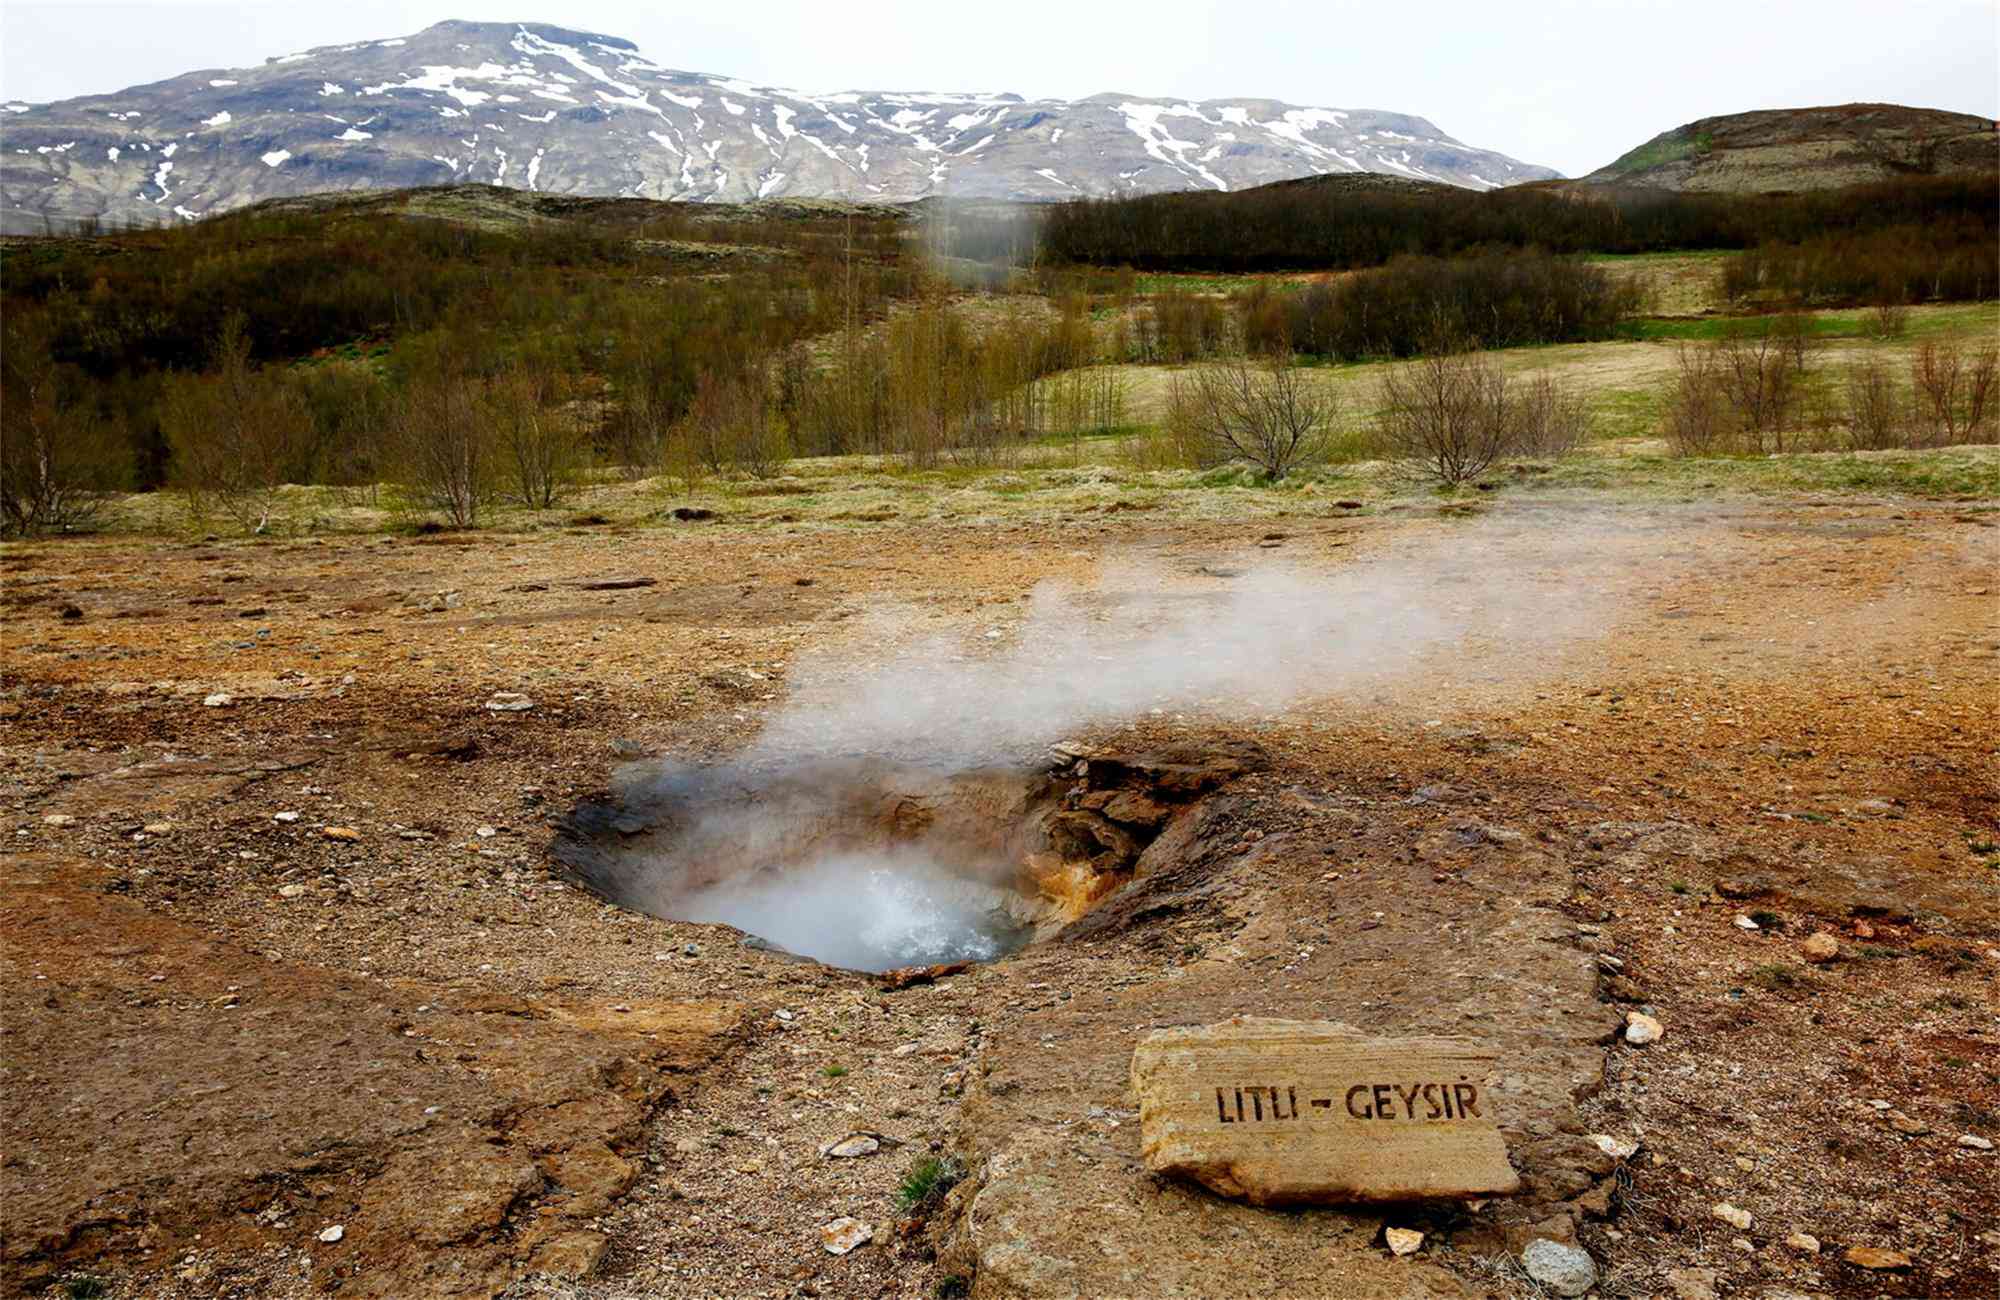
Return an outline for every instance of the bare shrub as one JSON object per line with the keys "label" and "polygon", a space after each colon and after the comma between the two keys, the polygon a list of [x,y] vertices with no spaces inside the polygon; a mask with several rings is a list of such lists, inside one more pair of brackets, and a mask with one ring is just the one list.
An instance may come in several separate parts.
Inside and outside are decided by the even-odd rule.
{"label": "bare shrub", "polygon": [[80,401],[69,376],[53,361],[44,334],[10,324],[0,354],[0,532],[16,535],[72,531],[95,522],[129,471],[129,454],[119,426],[99,418]]}
{"label": "bare shrub", "polygon": [[1327,457],[1340,404],[1335,389],[1310,378],[1288,353],[1259,365],[1243,359],[1197,367],[1176,378],[1170,394],[1168,420],[1186,437],[1206,448],[1215,462],[1241,458],[1272,480],[1282,479],[1294,469],[1323,462]]}
{"label": "bare shrub", "polygon": [[1928,445],[1941,446],[1976,441],[1986,432],[1992,410],[1996,377],[2000,377],[2000,349],[1984,348],[1967,358],[1956,344],[1927,341],[1920,345],[1911,361],[1913,398],[1917,422],[1926,430]]}
{"label": "bare shrub", "polygon": [[1553,377],[1545,373],[1536,375],[1527,382],[1525,390],[1509,395],[1513,424],[1511,451],[1515,454],[1539,457],[1560,457],[1576,449],[1585,439],[1589,426],[1588,407],[1582,395],[1568,389]]}
{"label": "bare shrub", "polygon": [[1386,369],[1381,384],[1377,427],[1386,454],[1412,473],[1450,486],[1477,479],[1512,448],[1518,424],[1508,409],[1505,379],[1494,362],[1470,349],[1438,350],[1410,364]]}
{"label": "bare shrub", "polygon": [[416,504],[443,514],[452,527],[473,527],[493,500],[501,468],[495,439],[486,426],[488,415],[477,380],[461,375],[434,373],[412,378],[393,411],[390,422],[399,478]]}
{"label": "bare shrub", "polygon": [[572,414],[563,408],[564,384],[551,371],[516,367],[493,378],[486,386],[484,406],[498,442],[510,495],[524,506],[541,511],[553,508],[574,493],[581,481],[588,446]]}
{"label": "bare shrub", "polygon": [[1850,367],[1845,377],[1844,406],[1847,445],[1854,450],[1882,450],[1905,445],[1908,433],[1902,397],[1890,368],[1879,358],[1870,358]]}
{"label": "bare shrub", "polygon": [[1730,407],[1741,451],[1783,453],[1812,355],[1791,331],[1768,325],[1761,331],[1729,333],[1716,346],[1724,394]]}
{"label": "bare shrub", "polygon": [[1713,349],[1682,344],[1677,352],[1675,373],[1670,380],[1664,408],[1664,432],[1672,450],[1680,456],[1711,456],[1728,452],[1732,438],[1732,420],[1720,358]]}
{"label": "bare shrub", "polygon": [[1870,335],[1881,340],[1902,338],[1908,329],[1909,309],[1900,297],[1885,297],[1872,306],[1867,317],[1867,327]]}
{"label": "bare shrub", "polygon": [[681,435],[689,439],[705,466],[717,474],[739,469],[757,478],[769,478],[789,455],[782,425],[774,416],[767,377],[761,365],[751,365],[732,373],[702,375]]}
{"label": "bare shrub", "polygon": [[224,322],[212,349],[212,370],[206,374],[171,376],[164,389],[159,410],[160,423],[173,457],[173,480],[185,493],[191,514],[201,520],[218,507],[247,531],[263,533],[275,522],[282,488],[310,432],[311,418],[298,392],[279,377],[260,370],[250,362],[250,346],[242,313],[232,313]]}

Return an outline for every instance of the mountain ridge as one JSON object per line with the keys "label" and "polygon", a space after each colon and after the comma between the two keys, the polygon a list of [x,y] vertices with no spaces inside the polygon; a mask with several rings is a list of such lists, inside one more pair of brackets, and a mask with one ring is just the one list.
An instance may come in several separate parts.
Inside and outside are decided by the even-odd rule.
{"label": "mountain ridge", "polygon": [[28,232],[57,221],[189,219],[285,194],[477,181],[562,193],[731,202],[762,197],[823,197],[894,203],[935,196],[1030,201],[1198,188],[1231,189],[1300,176],[1369,172],[1485,189],[1554,177],[1556,172],[1461,143],[1418,115],[1375,110],[1302,107],[1258,96],[1196,101],[1105,92],[1075,100],[1025,98],[1010,92],[864,91],[806,92],[659,65],[628,39],[548,24],[444,21],[407,37],[325,46],[275,57],[254,68],[206,68],[115,92],[32,106],[13,100],[0,107],[0,229]]}

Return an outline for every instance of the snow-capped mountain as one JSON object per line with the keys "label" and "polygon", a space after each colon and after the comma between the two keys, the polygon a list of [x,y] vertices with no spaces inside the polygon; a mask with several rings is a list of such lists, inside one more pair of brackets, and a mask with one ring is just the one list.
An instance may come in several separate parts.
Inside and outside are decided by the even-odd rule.
{"label": "snow-capped mountain", "polygon": [[111,220],[191,218],[265,198],[311,192],[478,181],[541,191],[703,201],[806,196],[889,202],[933,196],[1026,200],[1193,188],[1231,189],[1310,174],[1369,171],[1488,189],[1556,174],[1455,140],[1422,118],[1387,112],[1296,107],[1260,98],[1186,102],[1107,93],[1076,101],[1025,100],[1015,95],[877,92],[810,94],[660,66],[626,40],[543,25],[445,21],[409,37],[289,53],[251,69],[206,69],[142,87],[44,105],[6,103],[0,114],[0,220],[9,231],[32,231],[90,214]]}

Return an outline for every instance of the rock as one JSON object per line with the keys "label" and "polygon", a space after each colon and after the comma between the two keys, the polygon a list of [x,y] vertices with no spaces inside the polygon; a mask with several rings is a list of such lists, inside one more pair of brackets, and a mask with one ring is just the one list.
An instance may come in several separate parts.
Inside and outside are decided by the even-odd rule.
{"label": "rock", "polygon": [[72,603],[64,603],[59,610],[59,617],[65,621],[78,621],[84,617],[84,611],[78,606]]}
{"label": "rock", "polygon": [[202,706],[212,708],[219,708],[231,706],[234,702],[233,696],[224,692],[216,692],[205,697]]}
{"label": "rock", "polygon": [[1240,1017],[1216,1025],[1155,1031],[1132,1054],[1131,1083],[1139,1102],[1142,1154],[1152,1172],[1189,1178],[1220,1194],[1259,1205],[1372,1202],[1508,1194],[1521,1187],[1495,1120],[1496,1103],[1488,1082],[1497,1065],[1491,1050],[1445,1038],[1374,1038],[1339,1024]]}
{"label": "rock", "polygon": [[1579,1247],[1558,1242],[1545,1238],[1538,1238],[1528,1243],[1521,1253],[1521,1263],[1531,1279],[1557,1296],[1566,1297],[1582,1296],[1593,1288],[1597,1280],[1596,1266],[1589,1253]]}
{"label": "rock", "polygon": [[281,898],[292,899],[303,896],[307,891],[304,885],[296,883],[291,883],[281,886],[277,892]]}
{"label": "rock", "polygon": [[1872,1271],[1892,1271],[1910,1268],[1913,1263],[1907,1254],[1893,1249],[1862,1245],[1850,1247],[1843,1252],[1843,1260],[1860,1268]]}
{"label": "rock", "polygon": [[340,1242],[344,1236],[344,1226],[336,1224],[323,1229],[318,1235],[318,1240],[323,1243],[331,1244]]}
{"label": "rock", "polygon": [[1759,898],[1772,892],[1775,886],[1769,877],[1753,875],[1718,879],[1714,885],[1715,892],[1722,897],[1738,901]]}
{"label": "rock", "polygon": [[1994,1143],[1990,1140],[1975,1134],[1966,1133],[1960,1135],[1956,1142],[1959,1147],[1979,1151],[1994,1151]]}
{"label": "rock", "polygon": [[515,692],[497,692],[486,701],[484,706],[486,710],[497,712],[521,712],[530,710],[536,707],[535,701],[526,695]]}
{"label": "rock", "polygon": [[564,1233],[545,1242],[536,1249],[529,1265],[534,1272],[569,1280],[582,1280],[595,1271],[608,1246],[608,1238],[601,1233],[590,1231],[575,1231]]}
{"label": "rock", "polygon": [[855,1131],[833,1142],[821,1146],[819,1150],[822,1157],[832,1159],[846,1159],[863,1157],[874,1154],[887,1146],[892,1147],[900,1145],[899,1141],[871,1131]]}
{"label": "rock", "polygon": [[673,518],[681,522],[704,521],[713,519],[715,515],[713,510],[700,507],[684,507],[674,508],[671,513]]}
{"label": "rock", "polygon": [[1668,1271],[1664,1276],[1675,1300],[1718,1300],[1715,1285],[1717,1275],[1716,1270],[1708,1268],[1682,1268]]}
{"label": "rock", "polygon": [[1891,1109],[1886,1116],[1888,1124],[1897,1131],[1909,1136],[1923,1136],[1931,1131],[1928,1125],[1897,1109]]}
{"label": "rock", "polygon": [[1761,929],[1759,923],[1747,915],[1738,915],[1734,921],[1735,927],[1747,931],[1757,931]]}
{"label": "rock", "polygon": [[1749,1231],[1754,1218],[1748,1211],[1738,1208],[1727,1202],[1720,1202],[1711,1207],[1711,1216],[1741,1231]]}
{"label": "rock", "polygon": [[1637,1011],[1627,1012],[1626,1018],[1627,1026],[1624,1033],[1625,1041],[1629,1044],[1641,1046],[1655,1043],[1662,1037],[1664,1030],[1662,1023],[1654,1017]]}
{"label": "rock", "polygon": [[354,828],[335,826],[330,826],[323,829],[321,833],[324,839],[348,842],[354,842],[362,839],[361,833]]}
{"label": "rock", "polygon": [[1814,964],[1821,964],[1835,960],[1840,952],[1838,940],[1831,934],[1823,931],[1814,934],[1805,940],[1801,948],[1801,953],[1805,960]]}
{"label": "rock", "polygon": [[1784,1241],[1785,1246],[1795,1251],[1808,1254],[1818,1254],[1822,1245],[1818,1239],[1810,1234],[1802,1232],[1796,1232],[1787,1236]]}
{"label": "rock", "polygon": [[74,825],[76,820],[74,816],[66,814],[52,813],[44,816],[42,820],[45,825],[58,828]]}
{"label": "rock", "polygon": [[874,1235],[873,1227],[851,1217],[842,1216],[827,1223],[820,1228],[821,1244],[827,1253],[838,1256],[846,1254],[872,1240]]}
{"label": "rock", "polygon": [[657,585],[657,579],[650,577],[616,577],[583,581],[575,584],[578,589],[586,591],[609,591],[626,590],[650,587]]}
{"label": "rock", "polygon": [[883,991],[895,991],[933,983],[938,980],[962,973],[971,968],[969,960],[925,966],[900,967],[882,972],[876,977],[878,985]]}
{"label": "rock", "polygon": [[1588,1134],[1585,1138],[1615,1160],[1626,1160],[1636,1153],[1640,1145],[1637,1141],[1624,1139],[1606,1134]]}
{"label": "rock", "polygon": [[296,811],[281,811],[272,815],[274,820],[281,823],[295,823],[300,820],[301,814]]}
{"label": "rock", "polygon": [[1424,1232],[1394,1227],[1386,1227],[1384,1232],[1385,1242],[1391,1253],[1398,1256],[1406,1256],[1416,1253],[1422,1246],[1424,1239]]}

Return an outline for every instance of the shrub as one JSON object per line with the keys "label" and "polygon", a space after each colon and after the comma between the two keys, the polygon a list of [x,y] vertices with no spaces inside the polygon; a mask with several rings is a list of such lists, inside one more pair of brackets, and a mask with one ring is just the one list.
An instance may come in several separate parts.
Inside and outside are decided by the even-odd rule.
{"label": "shrub", "polygon": [[2000,349],[1986,347],[1967,358],[1956,344],[1927,341],[1920,345],[1911,362],[1912,384],[1917,422],[1926,430],[1928,445],[1939,446],[1975,441],[1985,434],[1991,413],[1996,377],[2000,377]]}
{"label": "shrub", "polygon": [[199,520],[218,507],[248,532],[264,533],[276,519],[280,490],[298,464],[311,427],[310,416],[298,393],[278,376],[253,366],[243,315],[227,316],[214,342],[210,373],[171,376],[162,395],[159,420],[173,458],[172,480],[185,492],[190,512]]}
{"label": "shrub", "polygon": [[1582,395],[1568,389],[1553,377],[1545,373],[1536,375],[1527,382],[1526,389],[1513,398],[1512,453],[1526,456],[1559,457],[1576,449],[1584,440],[1589,428],[1588,410]]}
{"label": "shrub", "polygon": [[526,507],[543,511],[556,507],[579,487],[588,445],[560,400],[565,386],[548,371],[515,367],[488,381],[484,406],[498,442],[512,496]]}
{"label": "shrub", "polygon": [[1520,421],[1508,406],[1505,378],[1493,361],[1463,346],[1435,352],[1407,365],[1388,368],[1382,377],[1377,428],[1386,453],[1409,473],[1452,486],[1477,479],[1510,450]]}
{"label": "shrub", "polygon": [[69,531],[92,524],[128,474],[130,458],[121,428],[90,410],[81,400],[79,376],[67,372],[51,359],[45,334],[10,321],[0,348],[0,531],[13,535]]}
{"label": "shrub", "polygon": [[487,412],[478,381],[464,375],[429,373],[411,379],[395,408],[390,422],[400,480],[416,504],[443,514],[451,527],[474,527],[494,497],[501,468],[496,446],[486,427]]}
{"label": "shrub", "polygon": [[1845,375],[1844,402],[1848,446],[1855,450],[1878,450],[1904,446],[1907,440],[1904,402],[1890,369],[1881,359],[1872,357],[1850,367]]}
{"label": "shrub", "polygon": [[1168,423],[1205,448],[1212,463],[1239,458],[1260,470],[1268,480],[1282,480],[1291,470],[1325,461],[1340,408],[1336,390],[1307,376],[1288,353],[1260,366],[1245,359],[1197,367],[1174,379],[1169,398]]}
{"label": "shrub", "polygon": [[1677,353],[1675,374],[1671,377],[1664,407],[1665,435],[1674,453],[1684,456],[1713,456],[1728,451],[1731,441],[1731,416],[1725,390],[1723,373],[1716,350],[1682,344]]}

